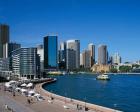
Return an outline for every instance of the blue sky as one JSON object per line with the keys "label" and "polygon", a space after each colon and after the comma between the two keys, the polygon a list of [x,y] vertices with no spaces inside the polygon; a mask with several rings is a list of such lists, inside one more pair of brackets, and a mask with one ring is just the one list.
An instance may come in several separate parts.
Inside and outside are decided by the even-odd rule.
{"label": "blue sky", "polygon": [[42,43],[43,37],[49,34],[57,34],[59,38],[59,41],[64,41],[70,39],[80,39],[81,43],[81,50],[87,48],[87,43],[93,42],[96,46],[96,52],[98,44],[105,44],[108,46],[108,50],[110,55],[116,52],[119,52],[123,59],[123,61],[134,61],[140,59],[140,49],[139,45],[140,41],[140,4],[139,0],[0,0],[0,23],[5,23],[10,25],[10,35],[11,41],[19,42],[24,46],[34,46],[39,43]]}

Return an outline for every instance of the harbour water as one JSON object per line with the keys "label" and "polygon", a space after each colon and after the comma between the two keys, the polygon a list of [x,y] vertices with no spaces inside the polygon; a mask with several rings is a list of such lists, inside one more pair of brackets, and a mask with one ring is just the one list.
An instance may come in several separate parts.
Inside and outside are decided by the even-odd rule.
{"label": "harbour water", "polygon": [[59,79],[54,83],[47,85],[44,86],[44,90],[45,89],[56,94],[84,101],[95,104],[111,108],[120,110],[126,112],[136,112],[140,111],[140,75],[116,75],[110,75],[111,80],[109,81],[96,80],[96,75],[82,74],[79,75],[72,75],[58,76],[55,78]]}

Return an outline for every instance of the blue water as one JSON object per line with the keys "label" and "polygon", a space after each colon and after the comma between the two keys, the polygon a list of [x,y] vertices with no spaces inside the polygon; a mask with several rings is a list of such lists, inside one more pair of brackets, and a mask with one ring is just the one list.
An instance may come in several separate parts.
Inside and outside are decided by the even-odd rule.
{"label": "blue water", "polygon": [[96,76],[94,75],[89,75],[85,74],[83,75],[71,75],[59,76],[55,78],[59,79],[54,83],[48,85],[44,85],[44,88],[47,90],[57,94],[71,98],[72,98],[100,105],[111,108],[120,110],[126,112],[140,112],[140,75],[110,75],[111,79],[110,81],[106,81],[96,80]]}

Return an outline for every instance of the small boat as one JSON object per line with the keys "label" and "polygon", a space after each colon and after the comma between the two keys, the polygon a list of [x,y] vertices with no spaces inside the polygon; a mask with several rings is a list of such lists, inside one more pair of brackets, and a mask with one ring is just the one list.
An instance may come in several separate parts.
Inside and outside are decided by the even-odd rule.
{"label": "small boat", "polygon": [[110,80],[110,77],[106,74],[100,74],[102,75],[98,75],[97,78],[99,80]]}
{"label": "small boat", "polygon": [[74,74],[74,72],[69,72],[69,74]]}
{"label": "small boat", "polygon": [[64,71],[63,70],[62,75],[65,75],[68,74]]}

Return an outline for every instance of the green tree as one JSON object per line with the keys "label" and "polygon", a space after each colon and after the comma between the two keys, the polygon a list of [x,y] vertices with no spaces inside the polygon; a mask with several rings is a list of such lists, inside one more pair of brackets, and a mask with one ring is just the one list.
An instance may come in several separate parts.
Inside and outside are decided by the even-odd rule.
{"label": "green tree", "polygon": [[139,68],[140,66],[140,65],[136,64],[134,64],[133,63],[132,68]]}
{"label": "green tree", "polygon": [[119,68],[120,72],[130,72],[132,69],[132,67],[130,66],[120,66]]}
{"label": "green tree", "polygon": [[117,73],[119,71],[115,68],[113,66],[110,70],[111,73]]}

